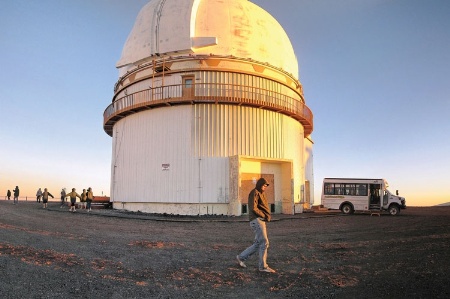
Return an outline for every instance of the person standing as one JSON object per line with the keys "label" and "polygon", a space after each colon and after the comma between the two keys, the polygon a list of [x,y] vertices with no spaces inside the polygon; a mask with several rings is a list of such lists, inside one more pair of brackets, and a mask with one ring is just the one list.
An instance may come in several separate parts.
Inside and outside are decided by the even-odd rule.
{"label": "person standing", "polygon": [[44,192],[42,194],[43,207],[44,209],[47,208],[48,198],[49,196],[53,198],[55,197],[49,192],[48,192],[47,188],[44,188]]}
{"label": "person standing", "polygon": [[76,197],[77,197],[81,199],[80,195],[77,193],[75,188],[72,188],[72,192],[68,193],[66,196],[66,197],[70,197],[71,204],[70,209],[70,211],[74,212],[77,210],[75,209]]}
{"label": "person standing", "polygon": [[36,194],[36,198],[38,203],[41,201],[42,193],[43,195],[41,188],[39,188]]}
{"label": "person standing", "polygon": [[17,185],[13,191],[14,193],[14,199],[13,197],[14,203],[15,205],[17,201],[18,204],[19,192],[20,192],[18,187]]}
{"label": "person standing", "polygon": [[8,200],[10,200],[11,194],[11,192],[8,188],[7,192],[7,196]]}
{"label": "person standing", "polygon": [[83,189],[83,191],[81,195],[81,208],[87,209],[86,208],[86,204],[87,194],[86,189]]}
{"label": "person standing", "polygon": [[65,202],[66,194],[65,188],[62,188],[61,193],[61,204],[60,208],[62,208],[63,207]]}
{"label": "person standing", "polygon": [[246,267],[244,262],[252,255],[258,251],[259,259],[258,264],[260,272],[275,273],[276,271],[270,268],[267,263],[267,251],[269,247],[269,241],[266,226],[266,222],[271,222],[271,215],[268,202],[264,193],[269,185],[265,178],[260,178],[257,182],[255,188],[250,192],[248,197],[249,215],[250,226],[255,234],[254,243],[236,256],[239,265],[244,268]]}
{"label": "person standing", "polygon": [[87,191],[87,199],[86,197],[87,204],[86,208],[88,211],[89,213],[91,210],[91,205],[94,198],[93,193],[91,187],[89,187]]}

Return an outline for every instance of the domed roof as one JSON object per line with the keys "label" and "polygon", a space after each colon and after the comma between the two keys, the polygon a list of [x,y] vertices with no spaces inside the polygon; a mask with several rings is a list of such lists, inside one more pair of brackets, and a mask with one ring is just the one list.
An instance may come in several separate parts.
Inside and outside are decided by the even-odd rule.
{"label": "domed roof", "polygon": [[179,54],[230,55],[240,58],[251,59],[278,67],[298,78],[298,63],[289,38],[281,26],[271,15],[261,8],[247,0],[152,0],[142,8],[124,46],[121,57],[117,64],[118,69],[142,61],[153,55],[167,54],[174,55]]}

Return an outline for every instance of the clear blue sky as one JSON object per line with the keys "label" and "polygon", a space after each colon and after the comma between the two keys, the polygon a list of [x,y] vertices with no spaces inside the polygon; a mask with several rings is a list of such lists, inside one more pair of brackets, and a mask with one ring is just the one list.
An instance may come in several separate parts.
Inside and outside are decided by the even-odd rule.
{"label": "clear blue sky", "polygon": [[[279,0],[253,0],[275,17],[285,29],[291,40],[299,62],[300,80],[303,85],[307,103],[314,113],[315,124],[312,136],[314,143],[315,204],[320,203],[320,188],[323,177],[349,177],[384,178],[407,199],[407,205],[432,205],[450,201],[450,99],[450,0]],[[114,85],[119,76],[115,66],[138,12],[148,0],[26,0],[4,0],[0,12],[0,109],[2,116],[0,158],[0,195],[19,184],[23,195],[34,196],[38,187],[47,187],[58,196],[61,187],[82,189],[91,186],[96,194],[109,195],[111,151],[111,139],[102,129],[102,113],[112,99]]]}

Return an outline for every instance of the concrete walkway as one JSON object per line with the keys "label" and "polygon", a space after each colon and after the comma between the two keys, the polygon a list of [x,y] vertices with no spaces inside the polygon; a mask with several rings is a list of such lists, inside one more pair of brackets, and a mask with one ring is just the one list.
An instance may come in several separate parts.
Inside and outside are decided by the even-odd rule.
{"label": "concrete walkway", "polygon": [[[155,221],[178,222],[248,222],[248,215],[238,216],[214,215],[185,216],[181,215],[174,215],[154,214],[139,212],[135,212],[112,209],[107,209],[98,207],[94,207],[89,213],[84,209],[77,209],[75,213],[93,215],[97,216],[112,217]],[[323,217],[333,217],[341,215],[340,211],[307,211],[309,212],[299,213],[294,215],[278,214],[272,214],[272,222],[288,220],[293,220]],[[54,212],[73,213],[69,211],[69,207],[67,205],[60,209],[60,204],[49,203],[48,211]]]}

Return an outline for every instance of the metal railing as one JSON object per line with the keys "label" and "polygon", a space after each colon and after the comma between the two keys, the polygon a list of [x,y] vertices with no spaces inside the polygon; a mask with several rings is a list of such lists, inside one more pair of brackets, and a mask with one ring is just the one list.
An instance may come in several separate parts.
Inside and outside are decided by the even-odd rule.
{"label": "metal railing", "polygon": [[184,104],[206,103],[225,104],[230,104],[256,107],[278,112],[289,116],[297,120],[302,123],[305,129],[305,136],[310,135],[313,129],[313,115],[311,111],[302,101],[274,91],[248,86],[230,84],[210,83],[197,83],[188,88],[181,84],[157,87],[144,90],[117,98],[104,110],[104,129],[110,135],[112,135],[112,128],[115,122],[127,115],[144,110],[161,106]]}
{"label": "metal railing", "polygon": [[[18,199],[18,201],[24,201],[37,202],[36,197],[37,196],[19,196]],[[49,196],[49,201],[60,201],[60,198],[57,198],[56,195],[54,199],[50,197]],[[14,201],[14,197],[12,194],[9,201],[13,202]],[[6,197],[5,195],[3,200],[8,201],[7,195]],[[42,197],[41,199],[41,204],[42,202]]]}

